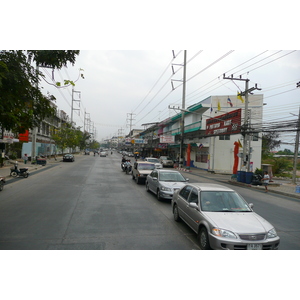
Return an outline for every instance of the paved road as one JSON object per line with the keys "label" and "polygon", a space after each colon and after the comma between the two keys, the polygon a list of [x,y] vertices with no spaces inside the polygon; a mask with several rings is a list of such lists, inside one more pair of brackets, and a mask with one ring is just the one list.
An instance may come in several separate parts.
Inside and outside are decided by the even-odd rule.
{"label": "paved road", "polygon": [[199,249],[194,236],[191,231],[182,224],[178,224],[172,220],[169,203],[158,203],[154,196],[145,192],[144,186],[138,185],[127,175],[120,170],[120,156],[116,154],[105,158],[97,156],[77,156],[75,163],[61,163],[57,166],[40,173],[32,173],[29,178],[11,182],[6,186],[1,198],[0,209],[0,249],[143,249],[175,249],[180,250]]}
{"label": "paved road", "polygon": [[[33,172],[27,179],[11,179],[0,196],[0,249],[150,249],[184,250],[199,249],[195,234],[183,223],[174,223],[169,201],[158,202],[153,194],[146,193],[144,185],[138,185],[127,175],[120,170],[120,156],[116,153],[105,158],[97,156],[77,156],[74,163],[57,162],[54,167],[40,171]],[[298,201],[290,197],[273,194],[265,194],[261,191],[235,186],[234,188],[246,198],[249,202],[253,202],[255,211],[263,216],[275,226],[281,238],[281,244],[280,249],[300,249],[300,205]],[[203,173],[183,173],[192,182],[198,181],[209,182],[215,181],[228,184],[222,175]]]}

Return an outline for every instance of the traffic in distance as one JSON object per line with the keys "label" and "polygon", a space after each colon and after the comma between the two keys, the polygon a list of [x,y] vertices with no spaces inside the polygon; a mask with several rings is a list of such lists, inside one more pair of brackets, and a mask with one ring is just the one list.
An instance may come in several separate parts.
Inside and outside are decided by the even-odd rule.
{"label": "traffic in distance", "polygon": [[137,159],[132,163],[130,159],[125,157],[127,153],[122,153],[121,170],[131,175],[131,178],[138,184],[145,184],[145,190],[154,194],[159,201],[163,199],[170,200],[174,221],[178,222],[183,221],[196,233],[200,249],[205,250],[213,249],[226,250],[275,250],[279,249],[280,239],[274,227],[266,220],[253,211],[253,204],[248,202],[234,190],[223,185],[207,183],[189,183],[189,179],[184,177],[179,171],[169,168],[174,166],[174,161],[168,157]]}

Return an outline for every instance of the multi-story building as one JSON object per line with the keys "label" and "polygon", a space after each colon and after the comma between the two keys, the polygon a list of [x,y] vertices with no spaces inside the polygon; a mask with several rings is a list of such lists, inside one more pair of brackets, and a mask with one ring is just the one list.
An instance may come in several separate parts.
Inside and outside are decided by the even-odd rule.
{"label": "multi-story building", "polygon": [[[143,151],[144,156],[152,154],[154,156],[167,155],[171,156],[175,160],[179,159],[181,149],[184,159],[184,164],[189,166],[217,172],[232,173],[234,162],[234,151],[235,143],[240,144],[238,156],[242,157],[243,150],[246,146],[247,151],[246,162],[240,158],[239,165],[239,170],[248,166],[250,171],[261,167],[261,152],[262,136],[260,128],[262,120],[263,95],[248,95],[248,110],[249,122],[245,124],[245,105],[237,96],[211,96],[189,107],[183,111],[179,110],[178,114],[148,128],[140,134],[140,138],[147,140],[147,144],[144,144]],[[184,133],[182,134],[181,130],[182,114],[184,115]],[[245,131],[245,125],[247,126],[247,131]],[[183,136],[183,143],[180,142]]]}

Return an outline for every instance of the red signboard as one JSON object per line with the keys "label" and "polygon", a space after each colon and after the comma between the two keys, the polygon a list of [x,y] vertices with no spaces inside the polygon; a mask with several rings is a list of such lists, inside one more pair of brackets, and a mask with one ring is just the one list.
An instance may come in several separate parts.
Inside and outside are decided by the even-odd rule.
{"label": "red signboard", "polygon": [[222,115],[221,115],[217,117],[208,119],[206,122],[206,135],[211,136],[215,136],[233,134],[237,134],[241,132],[241,109],[238,109]]}
{"label": "red signboard", "polygon": [[19,141],[28,142],[29,138],[29,131],[27,130],[26,129],[25,133],[21,134],[20,132],[19,137]]}

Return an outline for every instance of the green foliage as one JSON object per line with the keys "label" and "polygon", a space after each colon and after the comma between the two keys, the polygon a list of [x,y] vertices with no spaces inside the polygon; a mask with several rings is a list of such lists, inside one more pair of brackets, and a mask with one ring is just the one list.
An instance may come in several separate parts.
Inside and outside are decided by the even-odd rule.
{"label": "green foliage", "polygon": [[272,166],[272,170],[274,175],[278,175],[283,173],[285,172],[292,171],[293,167],[293,161],[291,158],[281,157],[272,157],[264,161],[264,163],[271,164]]}
{"label": "green foliage", "polygon": [[29,59],[35,61],[38,65],[53,68],[61,69],[63,66],[67,66],[67,62],[69,62],[73,65],[74,65],[76,60],[76,56],[79,55],[80,51],[78,50],[29,50],[27,51]]}
{"label": "green foliage", "polygon": [[281,142],[281,140],[277,140],[279,136],[280,135],[276,132],[266,132],[268,133],[264,133],[262,137],[262,159],[265,159],[272,156],[271,151],[272,151],[280,146]]}
{"label": "green foliage", "polygon": [[74,64],[76,55],[78,55],[80,51],[51,50],[35,51],[31,50],[27,51],[28,57],[25,51],[18,50],[16,51],[6,51],[2,50],[0,53],[0,127],[10,130],[15,133],[22,133],[27,129],[31,129],[39,125],[45,118],[54,116],[55,109],[51,103],[52,98],[51,94],[47,97],[43,95],[38,87],[38,84],[42,73],[37,72],[35,68],[30,63],[31,58],[39,64],[49,65],[53,67],[60,68],[70,62]]}
{"label": "green foliage", "polygon": [[288,149],[284,149],[283,151],[281,150],[276,153],[276,154],[281,155],[294,155],[294,151],[293,153],[292,151]]}
{"label": "green foliage", "polygon": [[253,173],[257,175],[262,175],[263,177],[263,170],[261,169],[256,168],[255,172]]}
{"label": "green foliage", "polygon": [[86,133],[82,133],[79,129],[76,129],[72,128],[70,124],[66,123],[57,130],[53,130],[52,136],[51,137],[55,142],[56,146],[62,150],[63,153],[66,148],[72,148],[79,147],[82,151],[82,149],[86,148],[87,140],[88,140],[90,136]]}

